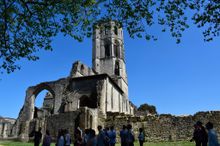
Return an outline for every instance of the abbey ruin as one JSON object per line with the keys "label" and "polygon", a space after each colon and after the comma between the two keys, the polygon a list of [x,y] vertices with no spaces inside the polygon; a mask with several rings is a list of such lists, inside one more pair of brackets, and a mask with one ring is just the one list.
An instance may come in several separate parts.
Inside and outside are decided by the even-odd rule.
{"label": "abbey ruin", "polygon": [[[28,135],[33,129],[37,129],[42,126],[43,130],[48,129],[50,130],[52,135],[55,136],[60,128],[68,129],[71,127],[70,131],[72,134],[74,127],[79,126],[84,129],[87,128],[91,128],[95,129],[99,125],[104,125],[109,115],[115,114],[134,115],[134,107],[128,98],[128,87],[124,51],[124,45],[122,29],[119,24],[113,21],[106,22],[99,22],[94,26],[93,35],[92,69],[79,61],[75,62],[73,65],[69,76],[65,78],[50,82],[44,82],[28,88],[26,92],[25,102],[20,112],[19,116],[13,129],[13,133],[22,140],[28,140]],[[49,91],[43,102],[43,107],[39,109],[35,107],[35,100],[38,94],[45,89]]]}
{"label": "abbey ruin", "polygon": [[[51,135],[55,138],[59,129],[69,129],[71,135],[73,135],[74,129],[75,127],[79,126],[83,129],[88,128],[96,129],[98,125],[108,126],[113,125],[119,130],[123,124],[131,123],[134,128],[134,132],[137,134],[140,127],[144,128],[146,135],[146,140],[151,141],[166,141],[187,140],[191,138],[193,130],[193,125],[197,120],[201,120],[203,123],[210,121],[216,125],[218,133],[220,133],[220,112],[204,112],[198,113],[192,116],[185,116],[181,117],[169,115],[135,115],[136,108],[129,99],[125,57],[124,53],[125,49],[124,46],[123,33],[122,29],[118,23],[114,21],[101,21],[94,25],[92,42],[93,42],[92,51],[92,69],[79,61],[73,63],[72,68],[68,77],[49,82],[43,82],[30,87],[26,90],[26,95],[24,104],[14,125],[9,128],[7,133],[0,127],[0,132],[3,133],[5,139],[10,136],[28,142],[31,131],[36,130],[41,126],[44,134],[46,128],[50,130]],[[46,89],[48,92],[44,99],[43,105],[40,109],[35,106],[35,99],[40,92]]]}

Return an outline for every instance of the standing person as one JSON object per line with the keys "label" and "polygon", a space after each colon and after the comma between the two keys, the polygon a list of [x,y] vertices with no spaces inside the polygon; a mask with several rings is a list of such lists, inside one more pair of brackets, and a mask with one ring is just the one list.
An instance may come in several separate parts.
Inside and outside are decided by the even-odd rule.
{"label": "standing person", "polygon": [[83,146],[84,142],[83,144],[83,139],[80,132],[78,134],[77,132],[76,139],[76,144],[75,142],[76,146]]}
{"label": "standing person", "polygon": [[83,140],[84,146],[86,146],[90,138],[90,129],[85,129],[85,133],[83,137]]}
{"label": "standing person", "polygon": [[202,122],[198,121],[196,122],[198,123],[196,123],[198,127],[198,137],[199,141],[202,145],[203,146],[207,146],[208,140],[208,135],[206,131],[204,126],[203,126]]}
{"label": "standing person", "polygon": [[116,140],[116,131],[114,130],[114,126],[111,126],[109,134],[110,142],[110,146],[115,146]]}
{"label": "standing person", "polygon": [[65,141],[65,146],[70,146],[71,142],[71,138],[68,130],[66,128],[65,133],[65,137],[64,135]]}
{"label": "standing person", "polygon": [[126,142],[127,146],[134,146],[134,142],[135,140],[134,135],[132,129],[132,127],[129,123],[127,126],[128,130]]}
{"label": "standing person", "polygon": [[105,146],[105,135],[103,129],[102,131],[102,126],[99,125],[97,128],[99,132],[97,136],[97,146]]}
{"label": "standing person", "polygon": [[126,142],[127,132],[127,128],[124,124],[121,131],[120,131],[121,145],[122,146],[126,146]]}
{"label": "standing person", "polygon": [[52,139],[50,135],[49,130],[46,130],[46,134],[43,139],[43,143],[42,146],[50,146]]}
{"label": "standing person", "polygon": [[138,137],[140,146],[144,146],[143,145],[145,139],[145,136],[143,130],[143,128],[139,128],[139,133]]}
{"label": "standing person", "polygon": [[190,142],[195,141],[196,145],[197,146],[201,146],[201,142],[199,138],[199,128],[197,124],[194,124],[194,130],[192,140],[191,138]]}
{"label": "standing person", "polygon": [[41,127],[39,127],[38,131],[35,131],[34,134],[34,146],[39,146],[41,141],[42,135],[41,131]]}
{"label": "standing person", "polygon": [[79,146],[83,145],[82,131],[79,126],[75,129],[74,134],[75,141],[74,142],[74,146]]}
{"label": "standing person", "polygon": [[58,141],[57,146],[64,146],[65,145],[64,134],[64,130],[62,128],[61,130],[58,136],[59,136],[58,139]]}
{"label": "standing person", "polygon": [[210,122],[209,121],[206,125],[206,129],[208,130],[208,146],[219,146],[217,133],[216,132],[213,128],[213,124]]}
{"label": "standing person", "polygon": [[109,146],[110,144],[110,137],[109,139],[110,132],[109,127],[105,127],[107,128],[103,129],[105,136],[105,146]]}
{"label": "standing person", "polygon": [[87,146],[97,146],[97,141],[95,133],[95,130],[91,129],[89,131],[89,139],[86,145]]}

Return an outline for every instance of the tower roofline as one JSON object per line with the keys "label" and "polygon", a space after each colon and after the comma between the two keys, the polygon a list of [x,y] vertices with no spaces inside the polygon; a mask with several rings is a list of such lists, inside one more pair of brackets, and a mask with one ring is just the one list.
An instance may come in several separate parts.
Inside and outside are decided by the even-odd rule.
{"label": "tower roofline", "polygon": [[96,28],[96,27],[101,25],[107,23],[113,22],[121,27],[122,27],[122,23],[120,21],[108,18],[103,18],[97,21],[93,24],[93,29]]}

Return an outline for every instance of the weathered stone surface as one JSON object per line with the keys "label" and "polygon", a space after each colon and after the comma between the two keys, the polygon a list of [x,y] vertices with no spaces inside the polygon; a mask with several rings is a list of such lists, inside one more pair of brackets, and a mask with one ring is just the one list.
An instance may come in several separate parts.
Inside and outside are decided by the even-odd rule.
{"label": "weathered stone surface", "polygon": [[105,126],[109,126],[114,125],[118,132],[122,127],[123,125],[132,124],[134,132],[136,135],[136,139],[137,137],[139,128],[144,128],[145,135],[145,139],[148,141],[156,141],[154,142],[163,141],[174,141],[189,140],[192,138],[192,134],[194,129],[193,125],[197,122],[195,121],[200,121],[205,124],[209,121],[213,123],[217,133],[220,133],[220,111],[212,111],[208,112],[199,112],[192,116],[191,115],[187,116],[175,116],[167,114],[165,114],[154,116],[147,115],[145,116],[137,116],[139,117],[133,116],[134,117],[128,116],[115,116],[113,119],[113,116],[109,116],[106,120]]}
{"label": "weathered stone surface", "polygon": [[11,132],[12,127],[15,122],[16,119],[11,118],[7,118],[3,117],[0,116],[0,139],[5,138],[7,138],[12,136],[12,130]]}
{"label": "weathered stone surface", "polygon": [[55,138],[58,134],[58,130],[63,129],[68,129],[72,137],[73,140],[74,138],[73,139],[74,134],[74,130],[76,125],[75,126],[75,122],[80,115],[80,112],[78,111],[74,111],[76,112],[70,112],[62,113],[58,115],[52,115],[47,118],[45,122],[46,122],[45,125],[46,123],[45,127],[49,130],[52,137]]}

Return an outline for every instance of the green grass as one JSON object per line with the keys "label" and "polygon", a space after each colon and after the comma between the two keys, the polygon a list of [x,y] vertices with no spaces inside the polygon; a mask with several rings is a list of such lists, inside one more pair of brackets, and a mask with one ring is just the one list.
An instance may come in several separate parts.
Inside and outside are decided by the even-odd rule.
{"label": "green grass", "polygon": [[[145,145],[143,146],[193,146],[196,145],[192,142],[193,143],[187,142],[164,142],[152,143],[148,142],[143,144]],[[32,146],[35,144],[31,143],[26,143],[11,141],[0,141],[0,146]],[[135,146],[139,146],[139,143],[137,142],[136,141]],[[53,146],[55,146],[55,144],[50,145]],[[115,145],[118,146],[120,146],[120,144]]]}

